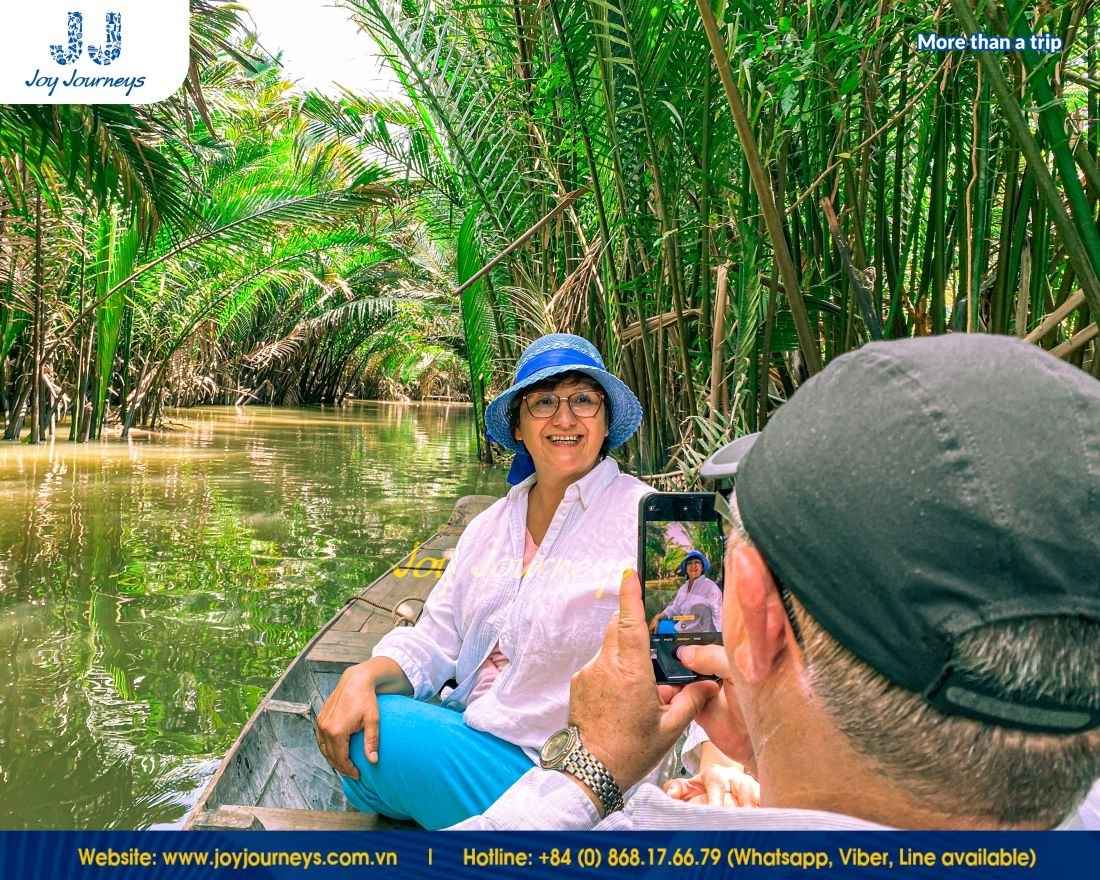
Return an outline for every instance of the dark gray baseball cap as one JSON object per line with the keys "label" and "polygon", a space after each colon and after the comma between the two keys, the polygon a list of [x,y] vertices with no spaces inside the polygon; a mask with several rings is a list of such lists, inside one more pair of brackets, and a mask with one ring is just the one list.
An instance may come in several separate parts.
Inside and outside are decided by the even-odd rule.
{"label": "dark gray baseball cap", "polygon": [[953,668],[953,645],[961,635],[988,623],[1054,616],[1075,616],[1100,621],[1100,382],[1033,345],[1004,336],[951,334],[937,337],[874,343],[834,360],[778,410],[763,432],[740,438],[716,452],[701,469],[705,478],[735,477],[736,494],[746,530],[776,576],[835,639],[892,682],[920,694],[940,710],[1011,728],[1066,733],[1100,726],[1100,711],[1088,704],[1091,693],[1070,705],[997,692]]}

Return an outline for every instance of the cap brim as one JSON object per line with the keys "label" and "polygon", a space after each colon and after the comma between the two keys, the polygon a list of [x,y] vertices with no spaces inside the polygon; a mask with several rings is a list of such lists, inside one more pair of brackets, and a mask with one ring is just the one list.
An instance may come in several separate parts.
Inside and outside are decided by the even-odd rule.
{"label": "cap brim", "polygon": [[727,478],[735,475],[742,460],[755,443],[759,435],[759,431],[739,438],[719,449],[705,461],[700,469],[700,476],[705,479],[718,479]]}

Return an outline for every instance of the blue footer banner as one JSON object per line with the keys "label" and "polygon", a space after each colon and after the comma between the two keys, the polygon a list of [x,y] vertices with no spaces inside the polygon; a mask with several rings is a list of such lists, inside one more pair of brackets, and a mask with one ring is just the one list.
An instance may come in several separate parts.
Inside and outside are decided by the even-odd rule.
{"label": "blue footer banner", "polygon": [[174,878],[363,877],[472,878],[509,877],[540,878],[718,877],[730,874],[756,877],[1011,878],[1083,878],[1100,876],[1100,832],[962,833],[931,832],[823,833],[654,832],[608,833],[514,832],[507,833],[349,832],[14,832],[0,832],[0,878],[22,880],[49,878],[170,877]]}

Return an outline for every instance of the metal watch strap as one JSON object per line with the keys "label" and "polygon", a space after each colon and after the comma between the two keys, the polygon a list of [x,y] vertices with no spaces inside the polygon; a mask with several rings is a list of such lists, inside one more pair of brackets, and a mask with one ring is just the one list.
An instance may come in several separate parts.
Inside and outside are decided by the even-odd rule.
{"label": "metal watch strap", "polygon": [[603,807],[605,816],[623,808],[624,804],[621,790],[606,766],[581,744],[576,747],[566,758],[562,769],[584,782],[596,795]]}

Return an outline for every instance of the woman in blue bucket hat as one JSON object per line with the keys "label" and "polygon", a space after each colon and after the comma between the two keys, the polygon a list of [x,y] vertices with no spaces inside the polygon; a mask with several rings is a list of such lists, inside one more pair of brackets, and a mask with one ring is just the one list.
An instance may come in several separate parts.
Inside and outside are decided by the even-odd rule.
{"label": "woman in blue bucket hat", "polygon": [[[636,395],[607,370],[597,349],[583,337],[551,333],[532,342],[520,356],[512,385],[490,402],[485,415],[488,437],[516,454],[509,476],[509,493],[469,523],[416,626],[394,629],[379,641],[370,660],[346,671],[318,718],[318,743],[329,762],[342,773],[347,800],[358,809],[416,822],[427,828],[445,827],[482,812],[537,762],[538,748],[568,721],[569,678],[598,652],[603,632],[618,606],[618,590],[624,571],[636,567],[638,502],[650,488],[620,470],[607,453],[632,437],[642,418]],[[441,705],[429,702],[449,680],[457,686],[441,695]]]}
{"label": "woman in blue bucket hat", "polygon": [[685,556],[677,568],[678,576],[687,578],[679,589],[671,602],[650,621],[650,629],[660,634],[673,634],[679,632],[720,631],[722,592],[716,583],[708,577],[711,565],[705,554],[693,548]]}
{"label": "woman in blue bucket hat", "polygon": [[[602,454],[623,444],[635,433],[641,421],[642,409],[637,397],[622,381],[608,372],[597,349],[585,339],[568,334],[548,334],[530,344],[521,355],[513,384],[490,403],[486,411],[486,430],[490,439],[516,453],[507,480],[514,485],[536,471],[535,463],[525,441],[531,439],[535,448],[550,456],[555,448],[539,442],[538,437],[524,438],[519,431],[521,411],[520,399],[528,401],[528,410],[532,414],[530,398],[532,392],[538,390],[546,392],[541,414],[551,412],[549,398],[557,381],[570,377],[579,388],[587,384],[589,390],[596,390],[604,401],[605,435],[601,440]],[[577,449],[576,462],[590,466],[596,463]],[[579,412],[571,405],[574,414],[583,419],[595,415],[591,406]],[[581,377],[591,380],[586,384]]]}

